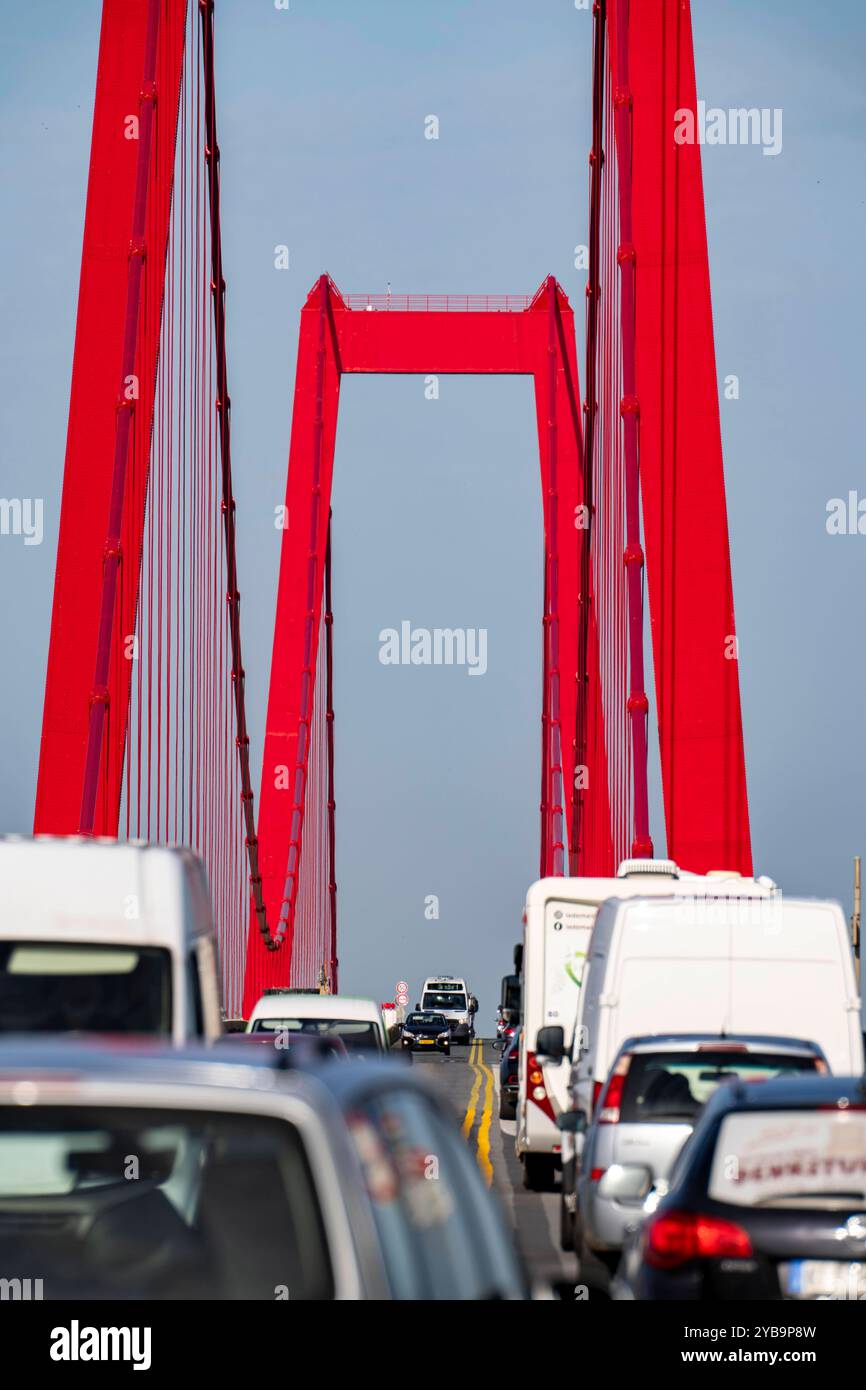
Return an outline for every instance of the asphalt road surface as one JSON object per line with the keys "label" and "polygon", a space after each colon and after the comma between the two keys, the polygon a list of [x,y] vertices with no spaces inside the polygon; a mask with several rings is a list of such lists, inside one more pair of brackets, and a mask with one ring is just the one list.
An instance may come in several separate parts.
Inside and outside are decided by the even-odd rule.
{"label": "asphalt road surface", "polygon": [[492,1041],[477,1039],[470,1046],[454,1045],[449,1059],[439,1054],[413,1054],[413,1063],[449,1103],[487,1181],[499,1195],[532,1279],[550,1285],[561,1298],[574,1299],[579,1270],[575,1256],[559,1249],[559,1192],[540,1194],[526,1191],[522,1184],[522,1169],[514,1150],[515,1121],[499,1121],[499,1052],[493,1050]]}

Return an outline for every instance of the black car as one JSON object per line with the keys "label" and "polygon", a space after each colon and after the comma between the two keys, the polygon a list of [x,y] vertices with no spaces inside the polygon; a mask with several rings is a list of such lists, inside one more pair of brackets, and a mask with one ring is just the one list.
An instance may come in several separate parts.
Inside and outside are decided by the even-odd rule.
{"label": "black car", "polygon": [[675,1163],[667,1191],[626,1246],[612,1289],[614,1298],[699,1300],[866,1299],[866,1079],[802,1076],[751,1084],[736,1082],[718,1088]]}
{"label": "black car", "polygon": [[437,1050],[450,1056],[451,1044],[451,1034],[448,1022],[444,1015],[429,1011],[417,1011],[409,1014],[402,1027],[401,1036],[401,1050],[411,1052],[416,1050],[423,1051]]}

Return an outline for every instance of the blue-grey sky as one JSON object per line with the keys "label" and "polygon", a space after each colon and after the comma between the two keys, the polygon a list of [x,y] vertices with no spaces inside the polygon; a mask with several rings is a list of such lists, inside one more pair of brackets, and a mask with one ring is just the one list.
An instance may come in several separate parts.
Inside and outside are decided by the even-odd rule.
{"label": "blue-grey sky", "polygon": [[[322,269],[348,292],[530,292],[553,271],[582,317],[584,275],[574,268],[573,247],[586,239],[591,17],[568,0],[418,0],[293,0],[287,13],[268,0],[217,0],[218,91],[234,451],[250,726],[260,756],[280,538],[272,513],[284,494],[299,307]],[[345,379],[337,447],[334,508],[338,865],[343,988],[389,998],[397,977],[418,985],[428,970],[468,974],[489,1020],[519,929],[523,892],[536,871],[540,681],[541,519],[535,427],[528,379],[442,378],[439,400],[426,400],[421,377]],[[863,719],[866,536],[828,536],[826,502],[866,488],[861,422],[866,10],[857,0],[835,0],[831,8],[805,0],[692,0],[699,94],[710,106],[783,108],[783,149],[774,159],[749,146],[703,149],[719,376],[739,375],[740,400],[721,401],[755,862],[790,891],[850,897],[851,856],[866,847]],[[95,0],[44,0],[38,5],[4,7],[4,46],[0,58],[0,185],[3,189],[0,373],[0,495],[45,498],[45,538],[41,547],[0,536],[0,715],[7,740],[0,781],[0,828],[29,830],[32,817],[74,328],[100,8]],[[479,680],[456,668],[381,666],[377,633],[405,618],[417,625],[488,628],[488,673]],[[290,246],[290,270],[274,270],[274,245]],[[424,140],[424,118],[439,117],[440,139]],[[424,899],[439,896],[439,921],[425,919]]]}

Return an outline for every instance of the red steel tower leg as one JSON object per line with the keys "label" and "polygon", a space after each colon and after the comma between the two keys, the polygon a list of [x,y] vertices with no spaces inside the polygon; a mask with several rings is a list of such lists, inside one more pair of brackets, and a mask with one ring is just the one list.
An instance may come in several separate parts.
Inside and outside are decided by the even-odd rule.
{"label": "red steel tower leg", "polygon": [[134,633],[146,496],[150,422],[152,418],[185,27],[186,0],[104,0],[100,41],[65,466],[34,826],[36,832],[116,834],[132,664],[123,651],[123,636]]}
{"label": "red steel tower leg", "polygon": [[292,950],[293,914],[298,895],[306,787],[329,523],[331,488],[340,376],[333,325],[332,294],[329,277],[322,275],[302,311],[285,509],[287,524],[282,547],[263,761],[258,833],[263,894],[275,959],[269,960],[258,923],[254,919],[249,940],[245,992],[245,1010],[268,983],[287,982]]}
{"label": "red steel tower leg", "polygon": [[[689,0],[619,0],[607,8],[612,25],[612,74],[627,74],[628,90],[618,92],[619,110],[632,112],[631,168],[636,290],[635,315],[636,390],[640,408],[640,467],[668,853],[690,871],[727,867],[748,874],[752,868],[743,741],[700,147],[676,141],[677,111],[696,110],[696,88]],[[627,54],[615,59],[624,25],[628,32]]]}

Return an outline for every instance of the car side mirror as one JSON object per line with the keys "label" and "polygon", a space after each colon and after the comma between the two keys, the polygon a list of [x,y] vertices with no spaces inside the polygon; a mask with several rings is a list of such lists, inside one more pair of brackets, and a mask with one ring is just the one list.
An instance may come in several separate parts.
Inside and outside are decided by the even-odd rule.
{"label": "car side mirror", "polygon": [[564,1030],[560,1025],[544,1027],[538,1031],[535,1052],[538,1057],[555,1062],[561,1061],[565,1051]]}
{"label": "car side mirror", "polygon": [[476,1013],[478,1009],[478,1003],[477,999],[474,995],[470,997],[469,1006],[469,1011],[472,1013]]}
{"label": "car side mirror", "polygon": [[416,1002],[414,1009],[416,1011],[420,1011],[420,1003]]}

